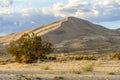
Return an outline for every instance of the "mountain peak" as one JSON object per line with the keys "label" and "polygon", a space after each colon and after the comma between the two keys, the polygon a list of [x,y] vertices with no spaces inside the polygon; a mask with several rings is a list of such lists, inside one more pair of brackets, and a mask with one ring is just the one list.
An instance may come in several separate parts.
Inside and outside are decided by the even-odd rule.
{"label": "mountain peak", "polygon": [[76,19],[76,17],[70,16],[66,18],[70,19]]}
{"label": "mountain peak", "polygon": [[80,18],[75,17],[71,16],[69,17],[67,17],[68,22],[70,19],[70,21],[73,20],[78,20],[79,19],[80,21]]}

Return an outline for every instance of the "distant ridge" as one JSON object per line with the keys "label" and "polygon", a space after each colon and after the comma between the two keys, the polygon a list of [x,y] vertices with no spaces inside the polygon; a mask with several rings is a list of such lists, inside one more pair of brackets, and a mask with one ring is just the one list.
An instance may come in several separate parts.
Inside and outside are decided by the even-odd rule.
{"label": "distant ridge", "polygon": [[49,24],[45,25],[35,28],[34,28],[20,32],[16,33],[13,33],[5,36],[1,38],[0,37],[0,42],[8,42],[12,40],[15,40],[21,37],[21,35],[23,35],[25,33],[35,33],[39,36],[41,36],[50,31],[55,29],[59,27],[61,23],[65,21],[67,19],[62,19],[64,20],[54,22]]}
{"label": "distant ridge", "polygon": [[117,31],[120,31],[120,28],[118,28]]}

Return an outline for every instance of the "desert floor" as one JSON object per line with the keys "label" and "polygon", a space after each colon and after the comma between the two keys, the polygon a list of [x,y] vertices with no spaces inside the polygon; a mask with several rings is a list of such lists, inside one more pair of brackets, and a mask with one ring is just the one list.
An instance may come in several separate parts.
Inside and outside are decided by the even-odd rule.
{"label": "desert floor", "polygon": [[[0,65],[0,80],[120,80],[120,61],[104,61],[98,60],[100,61],[74,61],[58,62],[46,62],[30,64],[24,64],[12,63],[3,65]],[[93,70],[91,71],[82,71],[82,68],[80,67],[87,65],[85,64],[92,63],[93,67]]]}

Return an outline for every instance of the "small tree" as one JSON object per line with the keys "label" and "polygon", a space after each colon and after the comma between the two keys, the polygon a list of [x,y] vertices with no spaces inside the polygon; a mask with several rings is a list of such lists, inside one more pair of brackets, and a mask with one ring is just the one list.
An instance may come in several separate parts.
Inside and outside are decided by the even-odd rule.
{"label": "small tree", "polygon": [[50,53],[53,51],[52,44],[50,42],[40,39],[42,38],[38,36],[33,33],[30,35],[26,33],[23,34],[25,35],[22,35],[19,39],[15,41],[11,41],[6,47],[7,52],[13,56],[14,58],[15,56],[15,60],[20,63],[22,62],[29,63],[35,62],[39,59],[41,59],[45,58],[45,55]]}

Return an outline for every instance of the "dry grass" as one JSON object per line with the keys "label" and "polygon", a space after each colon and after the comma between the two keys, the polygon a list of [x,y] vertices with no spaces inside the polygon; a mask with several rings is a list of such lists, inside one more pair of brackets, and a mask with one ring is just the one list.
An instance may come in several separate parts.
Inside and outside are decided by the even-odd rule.
{"label": "dry grass", "polygon": [[89,72],[93,71],[94,65],[92,62],[86,62],[83,66],[82,64],[81,70],[84,72]]}
{"label": "dry grass", "polygon": [[72,68],[72,71],[71,69],[70,73],[77,74],[81,74],[81,70],[79,68],[77,69]]}
{"label": "dry grass", "polygon": [[97,60],[95,63],[96,68],[97,67],[101,66],[102,60],[98,59],[100,60]]}
{"label": "dry grass", "polygon": [[[92,60],[93,61],[86,60],[83,60],[79,61],[73,61],[57,62],[59,61],[53,62],[45,62],[30,64],[23,64],[13,63],[4,65],[0,65],[0,80],[9,80],[11,77],[11,80],[18,80],[18,77],[15,75],[24,75],[28,78],[32,80],[36,80],[32,78],[36,78],[39,77],[43,80],[80,80],[78,79],[85,80],[108,80],[119,80],[120,78],[119,73],[120,75],[120,62],[118,61],[110,61],[102,60],[98,61]],[[98,66],[96,66],[96,64],[101,64]],[[64,78],[61,78],[62,77]]]}
{"label": "dry grass", "polygon": [[41,68],[39,69],[45,70],[49,70],[51,68],[47,65],[43,65],[39,67]]}

